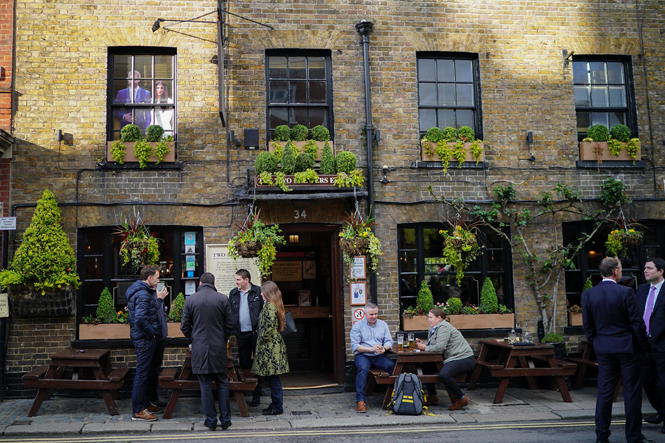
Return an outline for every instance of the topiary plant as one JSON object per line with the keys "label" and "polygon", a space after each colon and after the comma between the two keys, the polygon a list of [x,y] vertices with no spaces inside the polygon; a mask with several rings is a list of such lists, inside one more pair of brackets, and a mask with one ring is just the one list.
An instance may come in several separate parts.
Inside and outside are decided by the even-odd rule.
{"label": "topiary plant", "polygon": [[462,309],[463,305],[461,299],[456,297],[452,297],[447,301],[448,309],[451,314],[455,315],[460,313]]}
{"label": "topiary plant", "polygon": [[22,285],[31,283],[37,291],[41,291],[42,295],[49,291],[71,285],[78,289],[81,283],[79,278],[75,271],[76,258],[61,224],[61,214],[54,196],[50,190],[46,189],[38,203],[30,225],[25,231],[21,244],[7,270],[0,271],[0,284],[4,287],[11,285]]}
{"label": "topiary plant", "polygon": [[255,174],[259,175],[264,172],[273,173],[277,171],[278,161],[277,157],[273,154],[267,151],[263,151],[256,157],[255,164]]}
{"label": "topiary plant", "polygon": [[336,164],[334,156],[331,147],[327,141],[324,146],[321,159],[320,170],[319,172],[322,174],[336,174]]}
{"label": "topiary plant", "polygon": [[148,142],[160,142],[164,133],[164,129],[159,125],[150,125],[146,130],[146,135],[145,140]]}
{"label": "topiary plant", "polygon": [[317,142],[313,140],[307,140],[303,147],[303,152],[310,154],[315,158],[317,157],[319,147],[318,146]]}
{"label": "topiary plant", "polygon": [[183,308],[185,300],[183,293],[182,292],[174,299],[169,312],[169,320],[172,322],[181,322],[183,313]]}
{"label": "topiary plant", "polygon": [[431,127],[433,128],[428,129],[425,135],[428,141],[432,142],[433,143],[437,143],[445,138],[442,130],[440,128],[436,127]]}
{"label": "topiary plant", "polygon": [[281,125],[276,127],[274,134],[274,138],[272,138],[276,141],[280,141],[284,142],[288,141],[290,137],[291,131],[288,126],[289,125]]}
{"label": "topiary plant", "polygon": [[481,290],[480,309],[487,313],[492,314],[498,312],[498,299],[496,295],[496,291],[491,280],[486,277],[485,281]]}
{"label": "topiary plant", "polygon": [[593,287],[592,280],[589,278],[588,277],[584,284],[582,289],[582,293],[585,292]]}
{"label": "topiary plant", "polygon": [[330,133],[328,129],[324,126],[322,125],[318,125],[313,128],[312,129],[312,139],[316,141],[330,141]]}
{"label": "topiary plant", "polygon": [[111,323],[116,316],[115,309],[112,296],[108,288],[105,287],[100,296],[96,312],[96,316],[101,322],[106,323]]}
{"label": "topiary plant", "polygon": [[129,124],[121,129],[121,141],[126,142],[135,142],[141,140],[141,134],[140,130],[137,126],[133,124]]}
{"label": "topiary plant", "polygon": [[458,129],[458,136],[462,141],[471,143],[471,142],[475,141],[475,133],[473,129],[467,126],[463,126]]}
{"label": "topiary plant", "polygon": [[336,168],[338,173],[342,172],[348,174],[355,170],[357,161],[355,154],[348,152],[344,152],[337,153],[336,160]]}
{"label": "topiary plant", "polygon": [[590,138],[596,142],[604,142],[608,141],[609,137],[607,126],[599,124],[589,127],[588,132],[588,138]]}
{"label": "topiary plant", "polygon": [[153,150],[151,146],[145,141],[142,140],[135,143],[134,150],[134,154],[139,162],[139,166],[142,170],[145,168],[150,160],[150,158],[153,154]]}
{"label": "topiary plant", "polygon": [[610,134],[612,138],[617,140],[621,142],[630,142],[631,132],[630,128],[625,125],[621,124],[617,124],[612,127],[610,131]]}
{"label": "topiary plant", "polygon": [[295,172],[303,172],[314,167],[315,161],[315,157],[308,153],[300,153],[296,158],[295,168]]}
{"label": "topiary plant", "polygon": [[456,128],[451,127],[447,127],[442,131],[443,133],[443,139],[447,142],[455,142],[458,138],[458,132]]}
{"label": "topiary plant", "polygon": [[296,162],[296,157],[294,145],[289,141],[284,149],[281,161],[282,172],[285,174],[293,174],[295,170]]}
{"label": "topiary plant", "polygon": [[434,305],[432,293],[425,279],[421,283],[416,302],[416,306],[419,311],[423,313],[423,315],[427,315]]}
{"label": "topiary plant", "polygon": [[306,141],[308,137],[308,130],[306,126],[298,124],[294,126],[291,130],[290,134],[291,140],[296,141]]}

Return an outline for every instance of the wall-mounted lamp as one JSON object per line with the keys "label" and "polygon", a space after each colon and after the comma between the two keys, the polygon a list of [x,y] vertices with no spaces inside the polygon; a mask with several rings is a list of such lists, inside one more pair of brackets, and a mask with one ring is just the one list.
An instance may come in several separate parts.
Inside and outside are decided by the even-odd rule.
{"label": "wall-mounted lamp", "polygon": [[289,235],[289,243],[292,244],[298,244],[299,242],[299,235],[295,234],[291,234],[293,235]]}
{"label": "wall-mounted lamp", "polygon": [[597,254],[595,251],[591,250],[589,251],[588,252],[588,258],[595,258]]}
{"label": "wall-mounted lamp", "polygon": [[229,131],[229,138],[230,142],[234,144],[238,147],[240,147],[242,144],[242,140],[236,136],[234,131]]}
{"label": "wall-mounted lamp", "polygon": [[532,144],[533,142],[533,134],[530,130],[527,134],[526,139],[528,144]]}
{"label": "wall-mounted lamp", "polygon": [[63,141],[64,138],[62,130],[58,129],[56,133],[56,138],[59,143]]}
{"label": "wall-mounted lamp", "polygon": [[566,67],[569,65],[570,61],[570,60],[574,54],[574,51],[571,51],[569,54],[568,50],[564,49],[562,52],[563,58],[563,66]]}
{"label": "wall-mounted lamp", "polygon": [[378,129],[374,131],[374,142],[378,143],[379,141],[380,143],[381,138],[380,129],[379,131]]}
{"label": "wall-mounted lamp", "polygon": [[382,170],[383,174],[383,178],[380,181],[380,183],[384,184],[384,185],[389,183],[390,182],[387,177],[387,173],[389,169],[387,165],[383,165]]}

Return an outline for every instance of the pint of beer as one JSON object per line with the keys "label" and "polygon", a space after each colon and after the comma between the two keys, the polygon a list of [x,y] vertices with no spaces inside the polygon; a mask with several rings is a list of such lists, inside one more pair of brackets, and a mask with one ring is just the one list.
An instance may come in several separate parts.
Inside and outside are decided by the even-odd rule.
{"label": "pint of beer", "polygon": [[401,352],[403,351],[404,338],[404,334],[397,334],[397,337],[398,351]]}
{"label": "pint of beer", "polygon": [[414,349],[415,342],[414,339],[414,333],[409,333],[408,336],[408,346],[410,351],[412,352]]}

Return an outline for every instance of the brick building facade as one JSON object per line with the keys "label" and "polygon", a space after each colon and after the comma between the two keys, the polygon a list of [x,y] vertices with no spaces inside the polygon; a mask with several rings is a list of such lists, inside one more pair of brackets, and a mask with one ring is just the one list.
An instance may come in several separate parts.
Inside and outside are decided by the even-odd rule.
{"label": "brick building facade", "polygon": [[[9,205],[17,205],[18,237],[8,246],[14,252],[31,217],[33,204],[47,186],[61,205],[64,227],[84,269],[76,317],[63,321],[12,320],[7,372],[16,376],[44,363],[51,352],[71,345],[84,346],[75,325],[92,312],[102,285],[118,286],[118,274],[97,267],[113,266],[112,245],[87,255],[86,250],[111,241],[111,228],[138,211],[169,242],[174,293],[183,291],[188,277],[177,256],[184,232],[197,232],[196,278],[207,267],[202,254],[206,245],[223,244],[235,233],[231,221],[243,219],[253,201],[267,223],[279,223],[287,234],[298,234],[301,240],[282,249],[293,257],[315,258],[319,278],[309,290],[331,313],[302,323],[309,335],[289,344],[296,367],[307,370],[333,366],[331,377],[341,383],[352,356],[348,336],[353,321],[349,290],[336,238],[345,214],[358,205],[366,213],[368,203],[364,196],[300,193],[279,200],[274,193],[254,193],[251,169],[277,124],[327,123],[337,151],[353,151],[365,175],[372,167],[375,228],[384,249],[375,290],[382,317],[394,332],[401,329],[400,312],[412,302],[422,279],[436,285],[435,298],[444,302],[446,286],[439,275],[436,232],[453,213],[447,206],[433,201],[428,186],[438,197],[490,204],[492,188],[500,183],[516,183],[519,200],[532,201],[561,181],[580,189],[587,204],[594,205],[607,176],[623,180],[634,203],[626,208],[626,216],[652,227],[651,243],[639,245],[627,268],[640,280],[641,260],[651,254],[664,255],[663,144],[665,137],[665,51],[660,43],[665,31],[665,5],[656,0],[606,2],[598,0],[545,2],[461,1],[221,1],[229,11],[272,26],[271,30],[233,16],[226,16],[225,91],[228,99],[227,126],[221,124],[218,111],[217,27],[210,23],[168,23],[169,19],[191,19],[216,10],[217,2],[134,1],[44,2],[16,0],[16,108]],[[177,142],[177,162],[145,168],[117,167],[107,159],[107,142],[115,139],[122,124],[117,99],[134,69],[141,75],[140,87],[154,95],[157,82],[163,80],[171,101],[161,108],[173,112],[169,126]],[[487,256],[470,269],[462,298],[476,305],[483,278],[491,276],[507,305],[515,310],[516,323],[536,332],[538,313],[525,278],[528,270],[499,242],[494,244],[497,261]],[[471,126],[485,142],[484,162],[442,172],[440,165],[421,161],[420,139],[427,129],[434,126]],[[640,140],[642,158],[637,162],[604,161],[602,165],[581,160],[578,143],[591,123],[625,123]],[[381,131],[368,166],[363,47],[356,26],[362,19],[374,24],[368,42],[372,127]],[[578,274],[570,272],[554,298],[560,307],[579,296],[582,281],[595,273],[589,249],[584,249]],[[572,233],[574,219],[552,218],[537,227],[543,249]],[[557,327],[574,350],[582,329],[568,327],[564,308],[555,315]],[[132,364],[131,342],[116,341],[101,344],[114,348],[114,359]],[[259,129],[258,151],[235,145],[229,132],[243,140],[246,129]],[[131,108],[136,122],[144,111],[155,123],[159,109],[151,102]],[[174,341],[167,353],[167,365],[178,365],[184,345]],[[474,346],[481,337],[505,336],[506,330],[465,332]],[[322,356],[312,350],[331,342],[335,349]],[[284,283],[284,292],[299,294],[298,284]],[[166,19],[155,33],[150,29],[157,17]]]}

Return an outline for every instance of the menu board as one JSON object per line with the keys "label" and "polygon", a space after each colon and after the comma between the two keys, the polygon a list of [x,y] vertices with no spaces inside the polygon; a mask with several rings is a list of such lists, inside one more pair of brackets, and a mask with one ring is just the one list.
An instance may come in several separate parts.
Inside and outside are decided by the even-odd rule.
{"label": "menu board", "polygon": [[303,281],[303,272],[302,261],[277,261],[273,263],[272,270],[272,276],[273,280],[278,282],[295,281]]}
{"label": "menu board", "polygon": [[239,258],[235,260],[228,255],[228,244],[219,245],[209,244],[206,247],[206,252],[205,271],[212,273],[215,277],[215,285],[218,291],[228,296],[232,289],[236,288],[235,281],[235,274],[238,269],[245,269],[249,271],[251,275],[251,282],[256,285],[261,285],[261,278],[256,260],[252,258]]}

